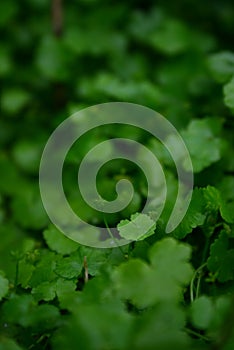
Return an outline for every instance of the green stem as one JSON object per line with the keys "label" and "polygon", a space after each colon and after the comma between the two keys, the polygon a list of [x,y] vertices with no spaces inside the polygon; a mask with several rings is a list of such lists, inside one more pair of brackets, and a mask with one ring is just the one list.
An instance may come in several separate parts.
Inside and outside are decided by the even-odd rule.
{"label": "green stem", "polygon": [[185,328],[185,331],[190,334],[195,336],[203,340],[208,342],[211,341],[209,338],[195,331],[188,328]]}
{"label": "green stem", "polygon": [[210,240],[211,239],[207,238],[205,244],[205,245],[202,256],[202,265],[206,260],[208,251],[210,244]]}
{"label": "green stem", "polygon": [[103,219],[108,232],[110,236],[113,240],[118,248],[121,252],[124,257],[125,257],[125,254],[121,247],[121,245],[120,247],[116,239],[113,235],[109,227],[106,219],[104,213],[103,215]]}
{"label": "green stem", "polygon": [[[190,284],[190,299],[192,303],[194,300],[194,286],[195,280],[197,276],[197,274],[201,272],[203,268],[208,264],[206,263],[203,264],[195,271]],[[200,285],[201,278],[201,274],[198,278],[197,286],[196,291],[196,298],[198,297]]]}

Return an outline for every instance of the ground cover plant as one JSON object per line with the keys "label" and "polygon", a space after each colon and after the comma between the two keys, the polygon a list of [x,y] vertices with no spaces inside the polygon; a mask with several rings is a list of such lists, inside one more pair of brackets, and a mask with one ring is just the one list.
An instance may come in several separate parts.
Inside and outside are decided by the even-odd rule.
{"label": "ground cover plant", "polygon": [[[1,108],[0,129],[0,350],[53,349],[116,350],[141,349],[230,350],[234,348],[234,163],[233,159],[234,105],[234,7],[232,1],[215,0],[209,6],[203,2],[179,0],[175,2],[86,0],[75,0],[68,2],[37,0],[9,1],[0,2],[0,78],[1,82],[0,97]],[[146,216],[138,215],[137,240],[125,246],[106,249],[97,249],[81,245],[65,237],[50,222],[41,202],[38,180],[39,164],[43,148],[51,132],[72,113],[91,105],[113,101],[131,102],[149,107],[164,115],[179,131],[189,149],[194,169],[194,192],[187,214],[177,228],[169,234],[165,234],[165,226],[176,196],[177,186],[176,169],[170,156],[158,141],[142,132],[123,126],[118,129],[117,136],[139,140],[158,156],[167,180],[167,195],[165,209],[156,223],[153,211]],[[102,169],[97,180],[99,192],[107,201],[113,198],[116,181],[124,177],[130,179],[135,189],[133,200],[127,208],[120,213],[103,216],[81,203],[76,194],[76,168],[83,155],[73,147],[65,162],[64,187],[72,207],[87,221],[99,225],[117,225],[121,234],[131,236],[133,232],[126,232],[123,220],[130,220],[140,212],[146,196],[146,182],[143,174],[133,165],[117,159]],[[108,127],[105,132],[83,138],[81,148],[84,154],[96,144],[112,136]],[[147,238],[140,234],[148,226]]]}

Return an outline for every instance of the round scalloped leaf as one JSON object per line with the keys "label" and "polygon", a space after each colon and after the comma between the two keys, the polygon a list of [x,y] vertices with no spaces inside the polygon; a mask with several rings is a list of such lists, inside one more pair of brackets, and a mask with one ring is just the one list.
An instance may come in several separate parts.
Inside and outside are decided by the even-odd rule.
{"label": "round scalloped leaf", "polygon": [[51,225],[48,229],[43,232],[43,235],[46,242],[50,249],[57,252],[57,253],[64,254],[69,254],[77,250],[79,246],[79,244],[68,238],[63,234],[55,227]]}

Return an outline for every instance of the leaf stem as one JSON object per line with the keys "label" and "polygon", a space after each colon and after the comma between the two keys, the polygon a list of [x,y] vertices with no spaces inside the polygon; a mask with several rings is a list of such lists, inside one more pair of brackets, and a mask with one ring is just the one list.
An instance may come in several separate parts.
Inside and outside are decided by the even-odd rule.
{"label": "leaf stem", "polygon": [[185,330],[186,332],[199,338],[207,342],[208,342],[212,340],[207,337],[197,332],[186,327]]}
{"label": "leaf stem", "polygon": [[121,247],[121,245],[120,247],[116,239],[113,235],[108,225],[105,215],[103,213],[103,219],[108,232],[111,238],[112,238],[116,245],[123,255],[125,258],[125,254]]}
{"label": "leaf stem", "polygon": [[210,244],[210,240],[208,237],[205,242],[205,246],[203,250],[202,259],[202,265],[206,260],[208,251]]}
{"label": "leaf stem", "polygon": [[196,289],[196,293],[195,298],[198,298],[199,294],[199,293],[201,278],[202,277],[200,273],[201,273],[202,269],[207,265],[207,263],[203,263],[200,267],[198,267],[196,271],[195,271],[190,284],[190,299],[192,303],[194,300],[194,288],[195,280],[199,272],[199,274],[200,274],[198,278]]}

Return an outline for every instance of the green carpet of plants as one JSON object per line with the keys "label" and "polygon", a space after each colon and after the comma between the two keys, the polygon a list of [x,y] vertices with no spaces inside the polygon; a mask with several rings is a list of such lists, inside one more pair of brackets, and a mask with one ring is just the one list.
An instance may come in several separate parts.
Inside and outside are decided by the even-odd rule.
{"label": "green carpet of plants", "polygon": [[[196,1],[143,1],[73,0],[65,2],[41,0],[2,0],[0,4],[0,102],[1,106],[0,127],[0,350],[131,350],[234,350],[234,70],[234,6],[232,0]],[[158,156],[168,182],[168,191],[165,209],[148,237],[125,246],[111,249],[96,249],[80,245],[61,234],[50,222],[41,202],[38,179],[39,164],[44,145],[52,132],[59,124],[73,113],[91,105],[114,101],[126,101],[152,108],[167,118],[181,134],[190,152],[194,169],[194,192],[188,212],[179,226],[169,234],[165,234],[165,224],[176,197],[177,187],[176,169],[170,157],[157,141],[123,126],[118,130],[119,136],[140,140]],[[132,181],[135,191],[133,202],[119,215],[108,215],[105,219],[107,225],[114,225],[140,211],[146,195],[145,177],[131,165],[117,161],[102,170],[98,180],[99,191],[110,200],[118,178],[126,177]],[[77,163],[83,155],[71,150],[67,158],[64,186],[71,205],[89,222],[102,225],[104,218],[82,204],[76,197],[76,179]],[[110,136],[107,129],[106,135],[98,134],[83,140],[82,149],[84,153],[95,144]]]}

